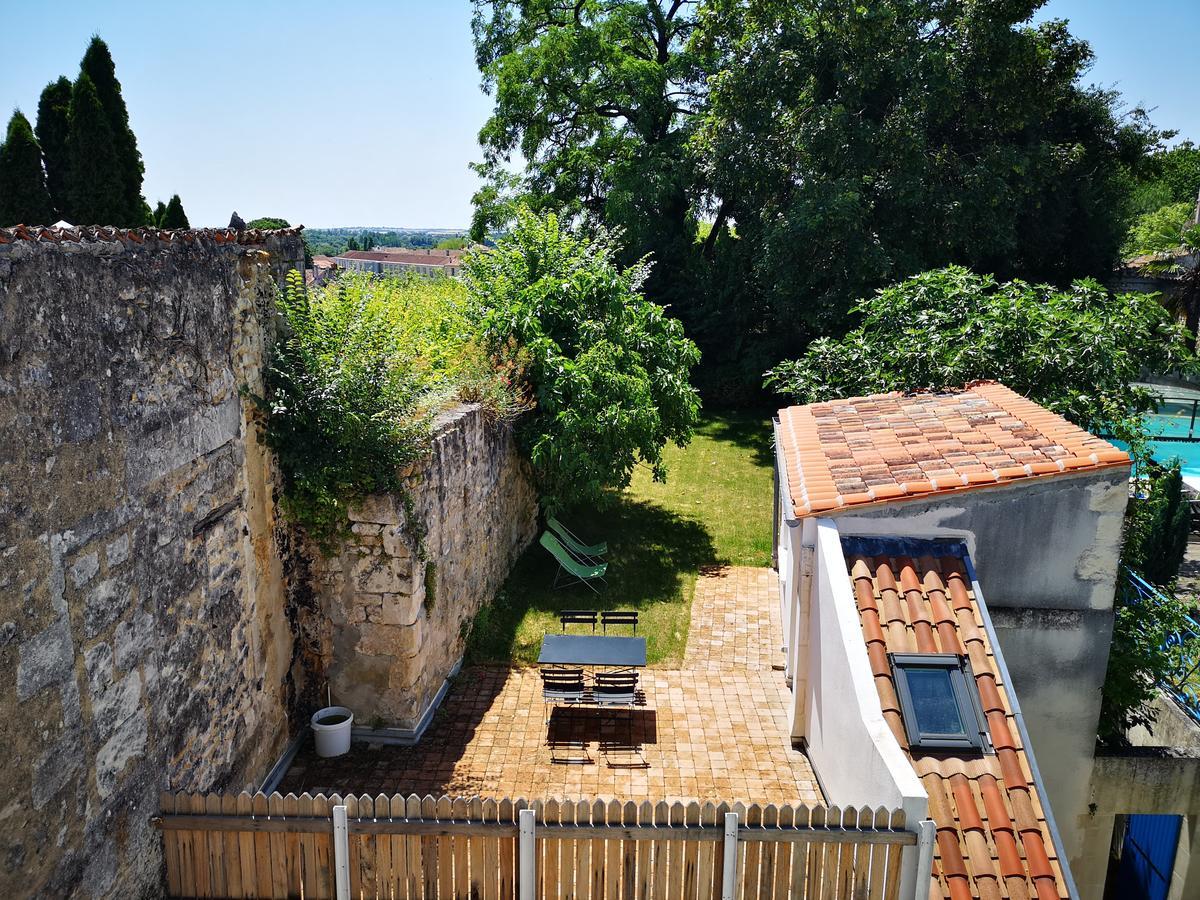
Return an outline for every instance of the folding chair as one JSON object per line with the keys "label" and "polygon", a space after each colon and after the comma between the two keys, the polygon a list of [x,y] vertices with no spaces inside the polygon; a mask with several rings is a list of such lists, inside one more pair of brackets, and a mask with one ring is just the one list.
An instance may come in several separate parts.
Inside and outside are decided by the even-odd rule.
{"label": "folding chair", "polygon": [[[567,705],[583,704],[586,694],[586,688],[582,668],[544,668],[540,672],[543,683],[543,700],[545,704],[552,706],[560,704]],[[548,716],[545,724],[551,723]]]}
{"label": "folding chair", "polygon": [[594,610],[562,610],[559,615],[559,619],[564,633],[569,624],[575,624],[590,625],[593,634],[597,623],[597,612]]}
{"label": "folding chair", "polygon": [[[639,700],[637,688],[639,677],[637,672],[602,672],[595,675],[592,690],[592,702],[599,708],[627,708],[628,739],[625,743],[612,739],[601,741],[601,750],[606,753],[611,751],[622,750],[637,752],[637,746],[633,738],[633,709]],[[615,723],[614,717],[610,720]]]}
{"label": "folding chair", "polygon": [[635,635],[638,622],[638,612],[621,610],[609,611],[607,610],[600,613],[601,622],[603,630],[606,634],[608,626],[627,625],[631,626]]}
{"label": "folding chair", "polygon": [[559,565],[553,584],[554,589],[580,583],[587,585],[593,592],[600,593],[594,582],[605,583],[604,576],[607,570],[607,563],[593,565],[580,562],[568,551],[554,535],[549,532],[544,532],[538,541],[555,559]]}
{"label": "folding chair", "polygon": [[547,525],[572,552],[581,557],[597,562],[608,553],[608,547],[606,541],[594,544],[586,544],[566,527],[562,522],[552,516],[547,516]]}

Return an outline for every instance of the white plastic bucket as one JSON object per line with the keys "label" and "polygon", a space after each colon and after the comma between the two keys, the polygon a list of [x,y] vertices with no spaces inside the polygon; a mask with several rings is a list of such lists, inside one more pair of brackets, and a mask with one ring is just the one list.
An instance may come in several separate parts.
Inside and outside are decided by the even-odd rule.
{"label": "white plastic bucket", "polygon": [[335,757],[346,753],[350,750],[353,713],[349,708],[338,706],[329,706],[318,711],[311,717],[311,726],[314,732],[317,755],[321,757]]}

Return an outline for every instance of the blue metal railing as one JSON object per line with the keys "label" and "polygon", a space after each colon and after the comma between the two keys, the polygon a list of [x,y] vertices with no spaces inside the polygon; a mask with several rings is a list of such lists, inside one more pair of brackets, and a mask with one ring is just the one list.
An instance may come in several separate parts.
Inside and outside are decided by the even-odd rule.
{"label": "blue metal railing", "polygon": [[[1174,649],[1174,671],[1159,685],[1173,697],[1196,723],[1200,725],[1200,623],[1194,615],[1188,614],[1184,628],[1167,638],[1163,645],[1164,649]],[[1152,585],[1126,567],[1122,567],[1123,581],[1121,585],[1123,602],[1130,606],[1156,606],[1170,601],[1163,590]]]}

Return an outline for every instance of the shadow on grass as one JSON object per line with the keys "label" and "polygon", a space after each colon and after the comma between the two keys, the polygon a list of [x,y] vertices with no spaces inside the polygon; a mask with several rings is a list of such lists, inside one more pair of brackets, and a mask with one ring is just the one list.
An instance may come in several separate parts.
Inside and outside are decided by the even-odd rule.
{"label": "shadow on grass", "polygon": [[709,418],[702,422],[697,431],[716,441],[728,442],[753,454],[754,465],[772,467],[775,461],[771,420],[775,412],[764,409],[723,413],[718,417]]}
{"label": "shadow on grass", "polygon": [[523,555],[491,605],[479,611],[468,642],[468,662],[535,662],[543,634],[559,630],[557,615],[561,609],[635,609],[639,611],[638,635],[646,635],[650,662],[681,658],[690,616],[691,580],[699,570],[728,562],[718,558],[711,537],[702,523],[658,506],[622,495],[603,511],[576,511],[562,517],[586,541],[606,540],[609,545],[607,586],[601,586],[598,595],[583,584],[557,590],[551,588],[557,567],[555,560],[535,541]]}

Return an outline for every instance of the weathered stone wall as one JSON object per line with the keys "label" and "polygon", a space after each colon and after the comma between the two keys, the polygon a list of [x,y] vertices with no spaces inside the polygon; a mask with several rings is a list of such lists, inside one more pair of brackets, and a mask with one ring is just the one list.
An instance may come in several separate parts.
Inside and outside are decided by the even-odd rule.
{"label": "weathered stone wall", "polygon": [[517,453],[509,426],[492,421],[478,405],[468,405],[448,413],[439,423],[429,456],[408,479],[416,528],[409,526],[403,500],[391,494],[373,497],[352,515],[355,537],[330,558],[314,557],[314,572],[328,634],[324,641],[328,682],[334,702],[352,708],[358,726],[393,729],[402,736],[416,732],[447,677],[461,657],[467,632],[479,606],[493,596],[516,558],[536,534],[537,501],[526,464]]}
{"label": "weathered stone wall", "polygon": [[150,822],[160,789],[237,789],[263,776],[289,736],[286,708],[293,657],[269,457],[252,435],[252,410],[239,389],[261,390],[261,365],[273,317],[274,277],[301,259],[300,237],[286,234],[235,240],[232,233],[98,234],[66,240],[33,240],[0,233],[0,672],[4,762],[0,780],[0,897],[157,896],[161,889],[160,838]]}

